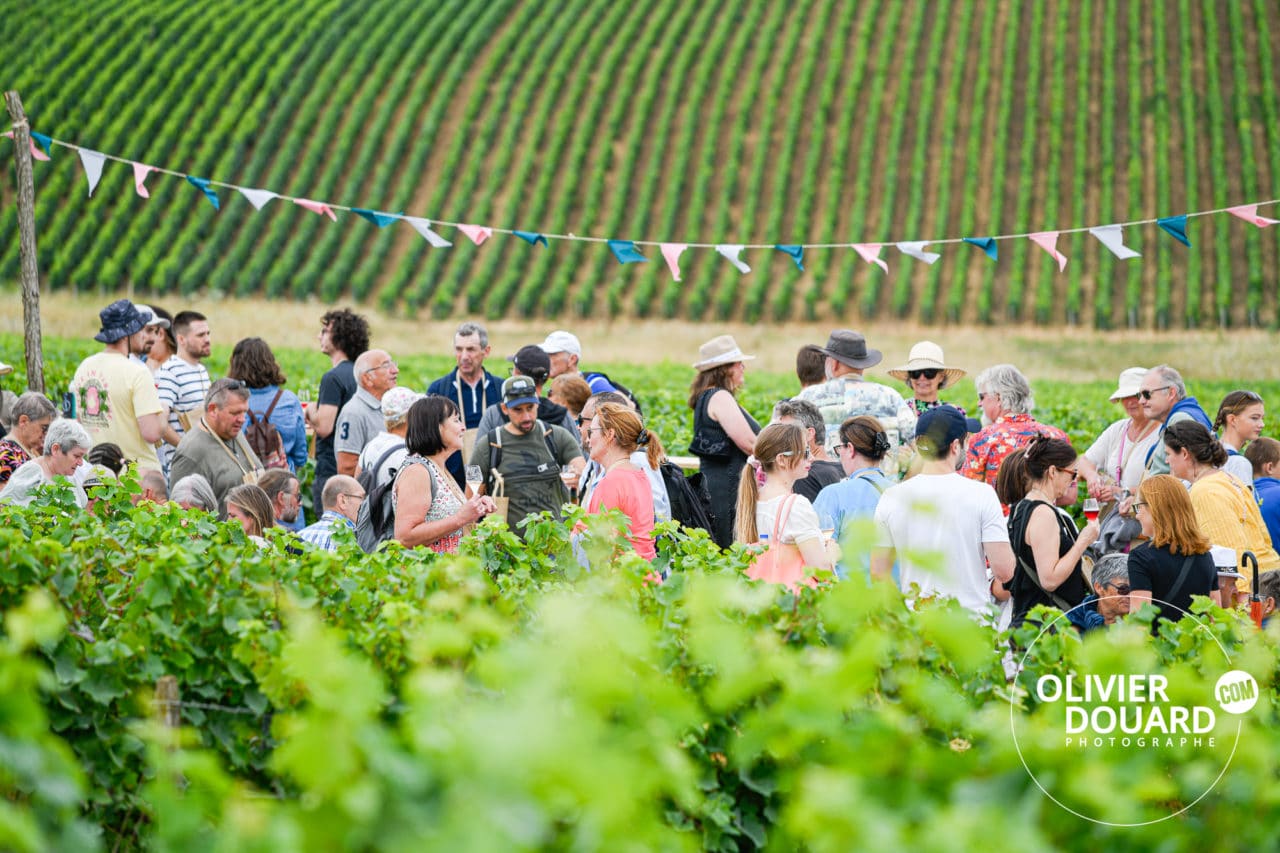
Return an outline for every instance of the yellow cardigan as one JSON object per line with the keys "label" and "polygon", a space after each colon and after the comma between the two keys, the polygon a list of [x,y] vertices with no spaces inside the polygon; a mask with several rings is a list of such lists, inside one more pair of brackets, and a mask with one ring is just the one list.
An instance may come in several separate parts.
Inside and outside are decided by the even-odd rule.
{"label": "yellow cardigan", "polygon": [[[1234,549],[1238,556],[1245,550],[1251,551],[1257,559],[1259,571],[1280,569],[1280,554],[1275,550],[1257,504],[1250,489],[1233,476],[1220,469],[1191,484],[1190,495],[1196,518],[1203,532],[1213,544]],[[1250,589],[1252,584],[1251,568],[1238,583],[1243,589]]]}

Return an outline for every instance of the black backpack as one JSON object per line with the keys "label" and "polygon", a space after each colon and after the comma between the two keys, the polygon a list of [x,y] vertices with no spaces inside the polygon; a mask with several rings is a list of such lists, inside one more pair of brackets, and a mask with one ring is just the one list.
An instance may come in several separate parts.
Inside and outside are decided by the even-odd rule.
{"label": "black backpack", "polygon": [[682,469],[667,459],[660,461],[659,470],[667,490],[673,519],[685,527],[702,529],[712,533],[714,516],[711,510],[710,499],[700,472],[691,477],[686,477]]}
{"label": "black backpack", "polygon": [[643,412],[641,404],[637,396],[629,389],[618,381],[613,379],[603,372],[594,371],[584,374],[584,378],[588,381],[594,377],[604,378],[607,382],[613,386],[616,391],[630,400],[634,405],[637,414],[643,416]]}
{"label": "black backpack", "polygon": [[[390,494],[398,477],[399,470],[393,470],[387,482],[375,486],[376,473],[393,453],[403,449],[404,445],[398,444],[385,451],[371,468],[363,470],[358,480],[367,493],[359,508],[355,526],[356,541],[366,553],[372,553],[382,542],[390,540],[394,534],[395,517]],[[434,501],[435,481],[431,478],[431,496]]]}

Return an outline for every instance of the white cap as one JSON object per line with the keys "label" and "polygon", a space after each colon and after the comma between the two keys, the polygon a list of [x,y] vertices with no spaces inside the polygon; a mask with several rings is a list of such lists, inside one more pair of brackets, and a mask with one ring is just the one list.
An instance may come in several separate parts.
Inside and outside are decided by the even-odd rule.
{"label": "white cap", "polygon": [[400,421],[404,419],[412,405],[424,396],[405,386],[395,386],[384,393],[381,402],[381,408],[384,419],[390,421]]}
{"label": "white cap", "polygon": [[134,307],[141,313],[150,317],[144,325],[145,327],[157,326],[163,329],[169,329],[171,325],[170,321],[158,315],[150,306],[139,303],[134,303]]}
{"label": "white cap", "polygon": [[1148,370],[1141,367],[1132,367],[1125,370],[1120,374],[1116,391],[1108,398],[1113,402],[1139,394],[1142,382]]}
{"label": "white cap", "polygon": [[569,352],[581,358],[582,354],[581,345],[578,338],[570,332],[562,330],[557,330],[548,335],[545,341],[539,345],[542,350],[549,354],[564,352]]}

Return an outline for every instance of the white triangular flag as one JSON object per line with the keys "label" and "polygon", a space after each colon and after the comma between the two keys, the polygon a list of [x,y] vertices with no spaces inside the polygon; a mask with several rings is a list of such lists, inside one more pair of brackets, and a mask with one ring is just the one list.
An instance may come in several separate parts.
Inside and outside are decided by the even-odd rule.
{"label": "white triangular flag", "polygon": [[105,160],[105,156],[101,153],[80,147],[78,151],[89,185],[88,196],[92,196],[93,192],[100,180]]}
{"label": "white triangular flag", "polygon": [[744,245],[717,245],[714,250],[731,262],[740,273],[747,274],[751,272],[751,268],[738,257],[744,249]]}
{"label": "white triangular flag", "polygon": [[256,210],[261,210],[264,205],[274,199],[278,198],[278,194],[270,190],[266,190],[247,188],[238,188],[239,192],[254,206]]}
{"label": "white triangular flag", "polygon": [[1119,224],[1089,228],[1089,233],[1096,237],[1100,242],[1118,258],[1123,260],[1142,256],[1139,253],[1125,246],[1123,242],[1122,228]]}
{"label": "white triangular flag", "polygon": [[938,260],[941,256],[940,254],[924,251],[925,241],[916,241],[914,242],[899,242],[895,244],[900,252],[928,264],[932,264]]}
{"label": "white triangular flag", "polygon": [[451,247],[452,243],[440,235],[431,228],[431,221],[413,217],[403,217],[417,232],[427,240],[432,247],[439,248]]}

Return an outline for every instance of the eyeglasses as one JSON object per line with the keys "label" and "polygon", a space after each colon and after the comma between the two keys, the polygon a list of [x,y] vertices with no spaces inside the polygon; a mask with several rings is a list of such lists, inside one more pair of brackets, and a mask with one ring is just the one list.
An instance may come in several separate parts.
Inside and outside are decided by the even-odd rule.
{"label": "eyeglasses", "polygon": [[1062,473],[1066,473],[1070,474],[1072,483],[1078,480],[1079,474],[1078,469],[1072,469],[1062,468],[1064,469],[1059,469]]}
{"label": "eyeglasses", "polygon": [[1140,508],[1149,506],[1148,502],[1140,501],[1136,501],[1132,504],[1132,508],[1136,513],[1136,510]]}
{"label": "eyeglasses", "polygon": [[358,493],[340,493],[340,496],[344,497],[351,498],[358,500],[363,501],[366,496],[364,493],[356,494]]}
{"label": "eyeglasses", "polygon": [[934,368],[926,368],[928,369],[912,370],[908,371],[908,378],[912,380],[923,378],[931,380],[936,378],[942,371]]}
{"label": "eyeglasses", "polygon": [[1149,401],[1154,393],[1160,391],[1169,389],[1175,386],[1168,385],[1153,389],[1145,389],[1139,392],[1139,397],[1143,400]]}
{"label": "eyeglasses", "polygon": [[395,369],[397,365],[393,360],[389,360],[371,369],[375,371],[378,370],[389,369],[387,368]]}
{"label": "eyeglasses", "polygon": [[995,396],[995,393],[985,392],[979,392],[977,396],[979,401],[983,401],[986,397],[991,396]]}
{"label": "eyeglasses", "polygon": [[587,431],[588,435],[594,432],[603,433],[607,429],[603,427],[588,427]]}

